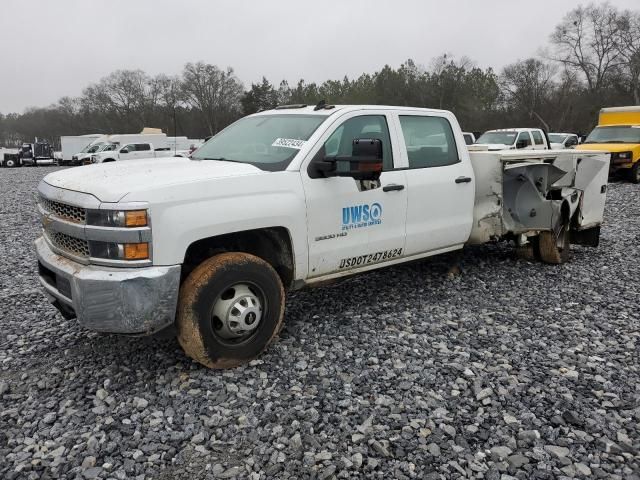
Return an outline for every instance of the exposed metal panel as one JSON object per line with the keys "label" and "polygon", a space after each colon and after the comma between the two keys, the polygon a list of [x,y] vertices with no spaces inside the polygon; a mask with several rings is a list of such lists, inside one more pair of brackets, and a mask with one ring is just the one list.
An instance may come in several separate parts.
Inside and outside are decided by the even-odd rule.
{"label": "exposed metal panel", "polygon": [[578,166],[575,182],[575,187],[584,192],[582,197],[581,204],[579,209],[578,222],[581,228],[588,228],[603,222],[608,177],[609,155],[606,153],[592,153],[576,152],[577,158],[581,159]]}
{"label": "exposed metal panel", "polygon": [[471,159],[476,183],[473,227],[468,244],[481,244],[504,235],[502,219],[502,163],[500,154],[487,152],[479,153],[471,153]]}
{"label": "exposed metal panel", "polygon": [[511,232],[520,233],[530,230],[548,230],[554,228],[560,220],[560,214],[562,201],[548,199],[548,193],[555,182],[564,177],[567,172],[549,163],[521,163],[505,166],[504,177],[504,206],[503,210],[505,227]]}

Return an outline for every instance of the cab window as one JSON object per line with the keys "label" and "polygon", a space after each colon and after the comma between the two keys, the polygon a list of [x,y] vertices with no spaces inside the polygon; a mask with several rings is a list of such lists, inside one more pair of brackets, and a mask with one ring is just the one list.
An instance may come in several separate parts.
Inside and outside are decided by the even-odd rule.
{"label": "cab window", "polygon": [[521,132],[518,137],[517,144],[521,142],[525,142],[526,146],[530,146],[532,145],[531,138],[528,132]]}
{"label": "cab window", "polygon": [[128,144],[121,148],[120,152],[123,152],[123,150],[127,150],[128,153],[134,152],[136,149],[135,144]]}
{"label": "cab window", "polygon": [[544,140],[542,135],[540,131],[534,131],[536,130],[532,131],[533,138],[536,145],[544,145]]}
{"label": "cab window", "polygon": [[424,168],[446,166],[460,162],[454,135],[450,124],[447,119],[439,117],[400,115],[400,122],[408,157],[409,168]]}
{"label": "cab window", "polygon": [[387,122],[384,115],[366,115],[351,118],[347,120],[334,131],[324,144],[324,155],[329,156],[350,156],[352,152],[352,144],[353,140],[358,138],[377,139],[381,140],[383,149],[383,170],[393,170],[393,162],[392,151],[389,132]]}
{"label": "cab window", "polygon": [[150,150],[150,146],[148,143],[144,143],[142,144],[136,144],[136,151],[148,151]]}

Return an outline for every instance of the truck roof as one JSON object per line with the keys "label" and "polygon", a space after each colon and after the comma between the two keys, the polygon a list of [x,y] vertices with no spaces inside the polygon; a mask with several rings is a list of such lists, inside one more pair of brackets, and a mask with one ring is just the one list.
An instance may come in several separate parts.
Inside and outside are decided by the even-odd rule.
{"label": "truck roof", "polygon": [[541,131],[541,129],[539,128],[519,127],[515,128],[511,128],[497,129],[489,130],[486,132],[516,132],[527,131],[536,130]]}
{"label": "truck roof", "polygon": [[627,106],[625,107],[614,107],[604,108],[600,110],[598,122],[598,126],[633,126],[640,125],[640,106]]}
{"label": "truck roof", "polygon": [[621,107],[610,107],[602,108],[599,113],[604,113],[625,112],[640,112],[640,106],[625,106]]}
{"label": "truck roof", "polygon": [[279,114],[292,114],[321,115],[326,116],[338,111],[342,112],[346,112],[364,110],[405,110],[418,111],[428,113],[445,114],[450,114],[451,112],[443,110],[404,106],[374,105],[328,105],[322,108],[318,109],[313,105],[294,105],[288,106],[284,105],[274,109],[266,110],[253,115],[262,115],[278,113]]}

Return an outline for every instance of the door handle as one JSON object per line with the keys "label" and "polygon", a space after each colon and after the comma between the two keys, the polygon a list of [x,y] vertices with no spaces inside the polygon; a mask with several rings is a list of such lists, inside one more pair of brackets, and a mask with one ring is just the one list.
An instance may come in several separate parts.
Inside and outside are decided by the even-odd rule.
{"label": "door handle", "polygon": [[383,189],[384,192],[395,191],[400,191],[404,189],[405,188],[404,185],[393,184],[389,184],[384,186]]}
{"label": "door handle", "polygon": [[473,180],[469,177],[466,177],[462,176],[457,178],[456,177],[455,182],[456,184],[463,183],[469,183]]}

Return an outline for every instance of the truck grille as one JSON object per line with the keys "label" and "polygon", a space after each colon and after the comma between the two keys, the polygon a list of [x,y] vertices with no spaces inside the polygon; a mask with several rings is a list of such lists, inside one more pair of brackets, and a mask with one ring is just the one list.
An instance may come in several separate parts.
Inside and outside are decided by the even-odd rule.
{"label": "truck grille", "polygon": [[50,200],[40,196],[40,203],[43,209],[53,214],[54,215],[71,222],[78,223],[86,223],[86,209]]}
{"label": "truck grille", "polygon": [[88,242],[84,240],[70,236],[64,233],[47,230],[46,234],[53,246],[59,249],[79,257],[89,258],[90,254]]}

